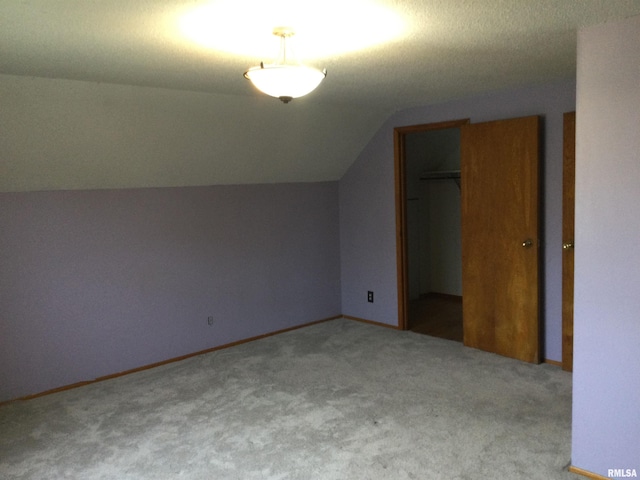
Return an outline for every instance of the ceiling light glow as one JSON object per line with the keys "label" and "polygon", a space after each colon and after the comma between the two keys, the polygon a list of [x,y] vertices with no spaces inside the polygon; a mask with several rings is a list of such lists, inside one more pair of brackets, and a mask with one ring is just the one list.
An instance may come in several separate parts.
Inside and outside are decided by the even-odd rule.
{"label": "ceiling light glow", "polygon": [[361,50],[399,38],[405,33],[406,24],[398,13],[373,1],[361,0],[325,0],[321,3],[312,4],[298,0],[276,0],[267,2],[263,0],[216,0],[186,12],[180,17],[179,27],[183,35],[202,46],[235,55],[270,58],[278,47],[278,39],[271,34],[275,27],[284,26],[293,28],[296,33],[296,50],[304,53],[305,59],[326,57]]}

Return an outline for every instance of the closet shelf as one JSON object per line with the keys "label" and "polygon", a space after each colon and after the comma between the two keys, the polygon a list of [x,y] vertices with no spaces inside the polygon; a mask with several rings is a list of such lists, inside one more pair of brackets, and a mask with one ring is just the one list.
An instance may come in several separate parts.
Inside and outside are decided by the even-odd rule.
{"label": "closet shelf", "polygon": [[431,171],[422,173],[419,180],[448,180],[450,179],[454,181],[459,189],[461,188],[461,174],[460,170],[452,170],[448,171]]}
{"label": "closet shelf", "polygon": [[454,179],[460,179],[460,170],[452,170],[450,171],[435,171],[425,172],[420,175],[420,180],[431,180]]}

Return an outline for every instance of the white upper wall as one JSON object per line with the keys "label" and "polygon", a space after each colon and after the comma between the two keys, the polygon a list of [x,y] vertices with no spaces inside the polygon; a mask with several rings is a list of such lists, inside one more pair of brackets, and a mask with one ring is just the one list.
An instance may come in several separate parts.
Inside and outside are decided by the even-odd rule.
{"label": "white upper wall", "polygon": [[379,109],[326,104],[309,106],[303,98],[286,105],[270,97],[233,96],[79,81],[0,75],[0,132],[0,191],[17,191],[157,187],[233,184],[335,181],[341,177],[390,112]]}

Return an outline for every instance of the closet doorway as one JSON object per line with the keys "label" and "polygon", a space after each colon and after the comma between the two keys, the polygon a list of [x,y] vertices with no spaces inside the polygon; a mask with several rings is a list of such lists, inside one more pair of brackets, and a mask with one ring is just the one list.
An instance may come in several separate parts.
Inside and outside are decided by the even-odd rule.
{"label": "closet doorway", "polygon": [[415,332],[461,342],[463,338],[462,299],[462,271],[461,232],[460,127],[469,120],[458,121],[408,127],[396,129],[397,135],[402,135],[401,141],[396,141],[396,148],[402,150],[403,187],[402,199],[405,224],[405,290],[399,293],[406,309],[404,328]]}
{"label": "closet doorway", "polygon": [[[414,140],[412,135],[430,130],[459,129],[460,138],[460,188],[461,260],[463,299],[463,345],[533,363],[539,363],[541,357],[540,326],[540,239],[539,216],[540,192],[540,116],[530,116],[472,124],[465,120],[394,129],[396,209],[396,225],[398,280],[398,326],[402,329],[409,329],[410,300],[416,293],[412,281],[417,275],[413,266],[413,245],[416,241],[409,220],[413,216],[411,202],[415,202],[413,181],[410,176],[414,167],[407,159]],[[455,172],[441,168],[432,169],[428,164],[428,170],[419,176],[424,180],[445,180],[445,175],[455,178]]]}

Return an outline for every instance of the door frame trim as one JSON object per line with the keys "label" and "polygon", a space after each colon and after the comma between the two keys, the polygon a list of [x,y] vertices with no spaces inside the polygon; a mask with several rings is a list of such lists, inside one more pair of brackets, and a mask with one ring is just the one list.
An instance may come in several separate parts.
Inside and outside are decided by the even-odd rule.
{"label": "door frame trim", "polygon": [[470,123],[470,118],[463,119],[399,127],[395,127],[393,132],[394,138],[394,169],[396,221],[396,248],[398,307],[398,329],[405,330],[409,328],[407,315],[408,309],[408,280],[407,247],[406,200],[406,162],[405,137],[409,134],[435,130],[458,128]]}
{"label": "door frame trim", "polygon": [[[566,242],[575,242],[575,146],[576,111],[563,113],[563,181],[562,204],[562,245]],[[562,256],[562,359],[561,365],[564,371],[573,371],[573,354],[574,320],[573,299],[574,295],[573,282],[568,282],[570,275],[573,280],[574,272],[574,260],[568,261],[567,255],[574,255],[573,250],[566,252],[563,247]],[[567,184],[568,177],[571,177],[572,186]],[[566,235],[570,229],[572,233],[569,239]],[[571,226],[567,225],[570,216]],[[568,195],[568,189],[572,192]],[[571,272],[567,271],[570,266]]]}

